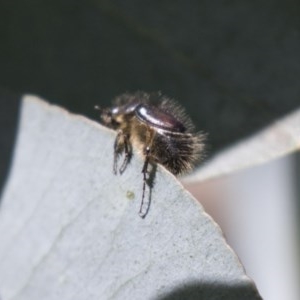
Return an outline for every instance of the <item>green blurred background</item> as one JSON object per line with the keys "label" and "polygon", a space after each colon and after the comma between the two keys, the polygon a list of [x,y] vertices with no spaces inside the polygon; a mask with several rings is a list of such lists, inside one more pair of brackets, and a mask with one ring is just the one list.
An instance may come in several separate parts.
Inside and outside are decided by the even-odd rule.
{"label": "green blurred background", "polygon": [[300,94],[300,4],[297,0],[274,1],[195,1],[147,1],[125,0],[103,1],[98,0],[75,1],[34,1],[0,0],[0,149],[1,153],[0,170],[0,184],[4,180],[10,160],[17,121],[20,95],[27,93],[36,94],[53,103],[61,105],[74,112],[96,119],[98,115],[93,110],[94,104],[108,105],[114,96],[124,92],[137,90],[154,91],[160,90],[185,106],[198,128],[208,133],[208,156],[236,141],[252,133],[299,106]]}

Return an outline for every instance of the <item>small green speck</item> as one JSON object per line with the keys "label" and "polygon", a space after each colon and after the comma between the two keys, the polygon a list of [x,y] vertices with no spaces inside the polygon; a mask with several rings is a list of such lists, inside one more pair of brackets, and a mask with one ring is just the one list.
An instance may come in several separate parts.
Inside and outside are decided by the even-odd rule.
{"label": "small green speck", "polygon": [[126,197],[130,200],[133,200],[135,198],[135,194],[131,191],[127,191],[126,193]]}

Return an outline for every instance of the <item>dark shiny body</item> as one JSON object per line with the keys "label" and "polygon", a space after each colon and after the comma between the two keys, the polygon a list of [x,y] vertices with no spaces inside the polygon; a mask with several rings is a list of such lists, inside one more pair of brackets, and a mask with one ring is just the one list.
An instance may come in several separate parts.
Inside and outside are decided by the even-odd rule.
{"label": "dark shiny body", "polygon": [[141,104],[136,107],[135,112],[137,118],[141,121],[150,126],[157,127],[155,128],[167,130],[175,132],[180,132],[182,133],[186,131],[186,129],[182,123],[171,115],[158,109],[155,107],[149,105]]}
{"label": "dark shiny body", "polygon": [[112,128],[118,131],[114,147],[114,172],[117,173],[117,165],[119,156],[125,152],[125,157],[119,171],[122,174],[131,158],[133,146],[145,156],[145,162],[142,170],[144,183],[143,188],[142,203],[140,213],[143,216],[142,210],[149,163],[158,163],[164,166],[175,175],[187,172],[191,169],[200,157],[203,150],[203,135],[194,133],[192,124],[182,108],[167,98],[158,94],[149,94],[141,92],[133,94],[125,94],[116,98],[116,105],[111,108],[102,110],[101,115],[102,122],[107,126]]}

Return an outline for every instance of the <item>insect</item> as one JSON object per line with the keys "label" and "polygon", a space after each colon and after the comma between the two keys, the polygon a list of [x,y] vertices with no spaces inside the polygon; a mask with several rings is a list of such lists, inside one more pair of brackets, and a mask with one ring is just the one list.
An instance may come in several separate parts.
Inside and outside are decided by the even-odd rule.
{"label": "insect", "polygon": [[[96,109],[100,110],[100,117],[104,125],[117,131],[117,134],[114,145],[114,153],[113,172],[122,174],[125,170],[131,158],[133,148],[140,152],[144,157],[144,163],[142,169],[143,178],[142,199],[139,214],[143,219],[148,211],[149,207],[143,212],[146,185],[149,178],[147,177],[149,164],[161,164],[171,172],[176,175],[185,173],[191,170],[202,155],[204,147],[204,135],[200,133],[194,133],[194,127],[190,119],[185,113],[184,109],[177,104],[172,100],[160,93],[152,93],[150,94],[140,91],[133,93],[126,93],[116,97],[111,108],[102,109],[95,105]],[[124,158],[119,168],[118,165],[119,158],[124,152]]]}

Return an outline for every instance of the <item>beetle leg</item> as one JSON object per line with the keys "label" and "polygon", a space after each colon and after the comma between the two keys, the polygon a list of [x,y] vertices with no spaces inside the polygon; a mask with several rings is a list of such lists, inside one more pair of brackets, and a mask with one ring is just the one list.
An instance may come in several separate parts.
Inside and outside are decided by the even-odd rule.
{"label": "beetle leg", "polygon": [[123,131],[119,130],[121,131],[118,131],[114,144],[114,157],[113,172],[116,176],[117,172],[117,165],[119,156],[122,152],[124,148],[123,133]]}
{"label": "beetle leg", "polygon": [[143,181],[142,198],[139,213],[139,214],[142,218],[146,215],[148,210],[147,209],[145,213],[142,213],[142,209],[144,204],[145,190],[146,188],[147,176],[146,176],[148,168],[150,153],[150,148],[148,145],[145,150],[145,159],[142,171],[143,175]]}
{"label": "beetle leg", "polygon": [[123,134],[124,149],[125,153],[125,157],[123,162],[119,170],[120,174],[122,174],[126,168],[130,160],[132,153],[131,144],[130,146],[129,139],[129,135],[127,134]]}

